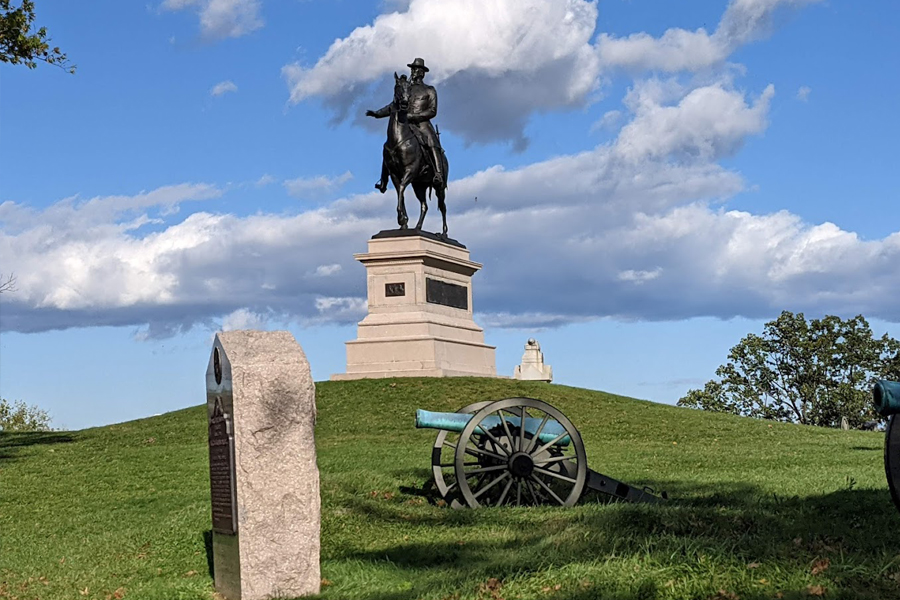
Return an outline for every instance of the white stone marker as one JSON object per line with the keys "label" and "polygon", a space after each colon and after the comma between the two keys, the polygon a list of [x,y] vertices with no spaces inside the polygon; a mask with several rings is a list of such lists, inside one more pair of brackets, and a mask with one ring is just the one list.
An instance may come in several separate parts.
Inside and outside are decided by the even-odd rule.
{"label": "white stone marker", "polygon": [[533,338],[529,338],[525,346],[525,351],[522,358],[522,363],[516,366],[514,372],[514,378],[520,380],[527,380],[552,381],[552,367],[544,364],[543,354],[540,349],[540,344]]}
{"label": "white stone marker", "polygon": [[314,434],[316,412],[314,384],[304,351],[289,332],[232,331],[217,333],[206,376],[210,455],[210,474],[213,526],[213,557],[215,589],[229,600],[259,600],[319,593],[320,589],[320,500]]}

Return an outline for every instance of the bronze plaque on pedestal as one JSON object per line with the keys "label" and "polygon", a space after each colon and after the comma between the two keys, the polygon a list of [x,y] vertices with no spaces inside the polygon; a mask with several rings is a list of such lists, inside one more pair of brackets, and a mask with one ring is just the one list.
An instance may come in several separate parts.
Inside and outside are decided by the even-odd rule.
{"label": "bronze plaque on pedestal", "polygon": [[426,277],[426,302],[466,310],[468,309],[468,288],[464,286]]}
{"label": "bronze plaque on pedestal", "polygon": [[211,500],[213,529],[217,533],[233,535],[237,532],[235,473],[234,464],[234,436],[231,416],[224,410],[221,397],[217,396],[213,413],[210,418],[208,432]]}

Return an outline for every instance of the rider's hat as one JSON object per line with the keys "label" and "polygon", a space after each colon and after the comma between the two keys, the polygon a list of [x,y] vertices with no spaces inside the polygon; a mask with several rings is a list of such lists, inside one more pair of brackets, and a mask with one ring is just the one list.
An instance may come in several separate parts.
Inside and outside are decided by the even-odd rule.
{"label": "rider's hat", "polygon": [[407,65],[408,67],[413,68],[422,68],[425,72],[429,72],[429,69],[425,65],[423,58],[415,58],[413,62]]}

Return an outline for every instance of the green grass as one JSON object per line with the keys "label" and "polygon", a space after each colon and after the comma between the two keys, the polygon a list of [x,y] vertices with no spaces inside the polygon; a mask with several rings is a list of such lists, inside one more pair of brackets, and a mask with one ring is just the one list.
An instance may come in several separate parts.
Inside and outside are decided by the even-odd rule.
{"label": "green grass", "polygon": [[[563,386],[510,381],[461,378],[384,380],[317,384],[317,449],[321,475],[323,599],[416,599],[682,599],[843,598],[900,599],[900,519],[887,492],[882,463],[883,434],[796,426],[704,413]],[[207,544],[210,527],[205,408],[196,407],[152,418],[77,432],[0,435],[0,599],[213,599]],[[576,424],[584,439],[591,468],[629,483],[667,490],[672,498],[665,506],[611,504],[587,495],[576,508],[511,508],[455,511],[435,505],[430,492],[430,448],[435,432],[412,428],[414,409],[454,410],[470,402],[516,396],[534,396],[557,406]]]}

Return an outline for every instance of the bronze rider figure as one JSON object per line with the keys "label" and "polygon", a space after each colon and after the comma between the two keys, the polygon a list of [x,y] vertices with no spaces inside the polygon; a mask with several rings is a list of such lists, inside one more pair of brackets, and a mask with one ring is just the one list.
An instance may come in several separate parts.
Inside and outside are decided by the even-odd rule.
{"label": "bronze rider figure", "polygon": [[[434,187],[440,187],[444,185],[441,156],[443,152],[441,148],[439,138],[431,123],[431,119],[437,115],[437,95],[434,87],[424,83],[423,79],[425,74],[429,71],[422,58],[415,58],[413,62],[407,65],[411,69],[410,82],[410,98],[407,119],[422,145],[427,148],[434,174]],[[383,193],[386,193],[389,177],[387,166],[383,158],[381,178],[374,186]],[[391,102],[384,107],[375,111],[367,110],[365,115],[377,118],[382,118],[390,116],[391,110]]]}

